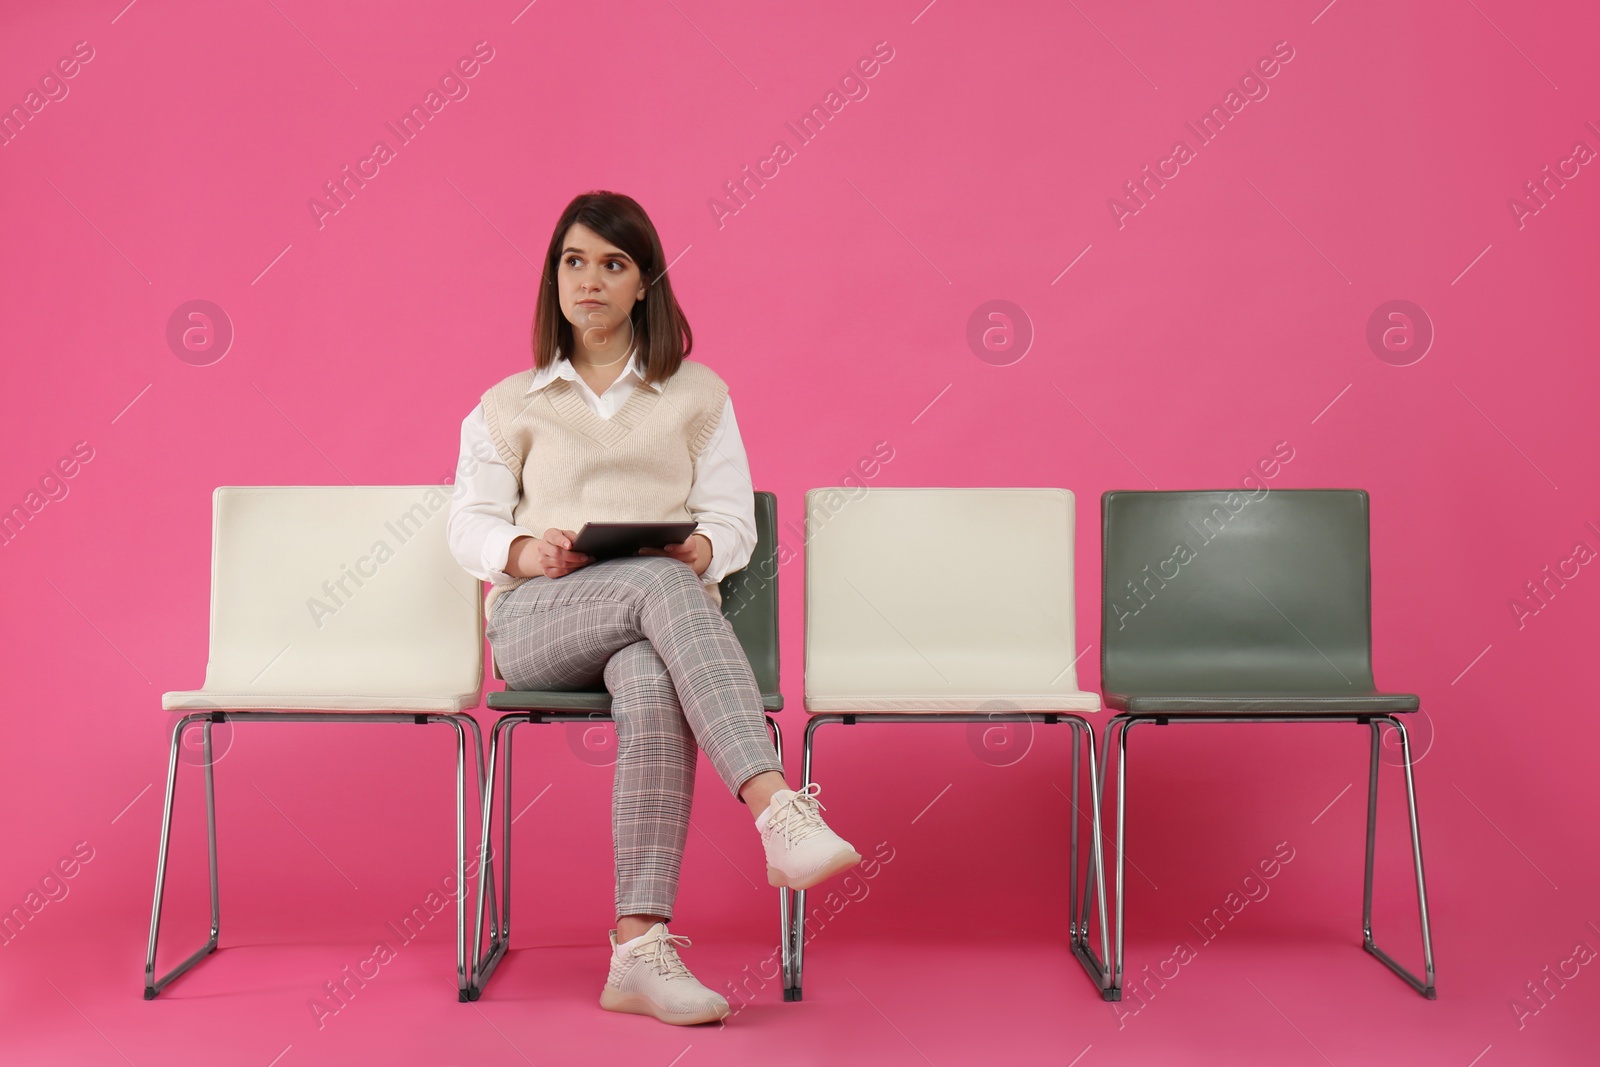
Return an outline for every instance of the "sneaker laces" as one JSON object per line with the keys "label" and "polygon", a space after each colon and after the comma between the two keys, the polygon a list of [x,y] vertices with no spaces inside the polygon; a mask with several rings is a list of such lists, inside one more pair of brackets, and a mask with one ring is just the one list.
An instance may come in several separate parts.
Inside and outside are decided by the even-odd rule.
{"label": "sneaker laces", "polygon": [[816,798],[821,786],[816,783],[810,783],[781,802],[769,819],[768,825],[779,830],[790,843],[796,843],[821,833],[825,827],[818,811],[826,809]]}
{"label": "sneaker laces", "polygon": [[689,947],[693,942],[688,938],[665,931],[655,939],[634,948],[633,952],[652,964],[658,973],[669,981],[680,977],[693,979],[692,975],[677,953],[677,947]]}

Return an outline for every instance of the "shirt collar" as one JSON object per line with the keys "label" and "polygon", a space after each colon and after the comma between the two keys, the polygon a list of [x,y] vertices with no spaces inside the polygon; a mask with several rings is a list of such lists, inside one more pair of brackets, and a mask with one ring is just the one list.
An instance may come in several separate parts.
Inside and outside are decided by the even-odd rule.
{"label": "shirt collar", "polygon": [[[547,367],[536,371],[533,379],[525,395],[530,395],[540,390],[559,377],[572,381],[578,380],[578,372],[570,360],[563,358],[558,346],[555,360]],[[639,380],[638,384],[647,384],[644,380],[644,371],[638,359],[638,348],[637,344],[630,350],[628,359],[619,378],[633,373]]]}

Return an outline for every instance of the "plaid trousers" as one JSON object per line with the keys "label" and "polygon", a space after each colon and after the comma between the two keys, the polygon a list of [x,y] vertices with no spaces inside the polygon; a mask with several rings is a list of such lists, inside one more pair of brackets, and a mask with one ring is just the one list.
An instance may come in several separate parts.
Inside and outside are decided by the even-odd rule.
{"label": "plaid trousers", "polygon": [[617,916],[639,914],[672,917],[689,818],[698,750],[702,748],[734,797],[744,782],[763,771],[783,771],[765,726],[761,695],[747,658],[730,624],[703,590],[700,578],[685,562],[664,556],[632,556],[598,561],[557,578],[535,576],[497,599],[486,633],[508,689],[572,690],[605,687],[611,694],[618,743],[612,810]]}

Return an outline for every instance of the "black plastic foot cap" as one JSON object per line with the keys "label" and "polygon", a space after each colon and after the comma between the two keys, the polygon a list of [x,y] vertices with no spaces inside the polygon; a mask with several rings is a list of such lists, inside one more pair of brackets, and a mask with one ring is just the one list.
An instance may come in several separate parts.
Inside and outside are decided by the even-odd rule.
{"label": "black plastic foot cap", "polygon": [[148,986],[144,988],[143,999],[147,1001],[152,1000],[157,996],[157,991],[154,987]]}
{"label": "black plastic foot cap", "polygon": [[1122,989],[1118,988],[1116,989],[1108,989],[1102,991],[1103,1000],[1107,1002],[1119,1002],[1123,999],[1122,994]]}

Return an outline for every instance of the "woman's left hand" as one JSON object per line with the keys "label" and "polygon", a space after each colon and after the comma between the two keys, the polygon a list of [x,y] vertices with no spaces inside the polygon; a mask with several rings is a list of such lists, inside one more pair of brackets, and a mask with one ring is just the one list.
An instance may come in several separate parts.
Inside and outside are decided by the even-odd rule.
{"label": "woman's left hand", "polygon": [[663,555],[673,557],[689,564],[697,575],[703,575],[712,559],[712,547],[709,537],[702,533],[696,532],[685,542],[668,546],[664,549],[641,548],[637,551],[642,555]]}

